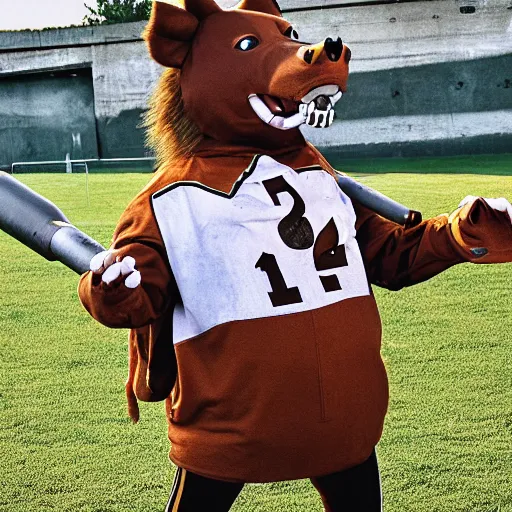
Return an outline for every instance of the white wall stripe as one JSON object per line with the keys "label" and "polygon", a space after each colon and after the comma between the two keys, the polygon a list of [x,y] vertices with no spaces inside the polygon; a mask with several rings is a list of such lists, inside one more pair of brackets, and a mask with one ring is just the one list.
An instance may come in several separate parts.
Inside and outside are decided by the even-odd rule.
{"label": "white wall stripe", "polygon": [[498,110],[500,111],[407,116],[393,116],[377,118],[341,121],[336,121],[329,130],[320,130],[304,127],[303,132],[312,143],[323,146],[350,145],[407,142],[432,141],[497,134],[512,134],[512,110]]}

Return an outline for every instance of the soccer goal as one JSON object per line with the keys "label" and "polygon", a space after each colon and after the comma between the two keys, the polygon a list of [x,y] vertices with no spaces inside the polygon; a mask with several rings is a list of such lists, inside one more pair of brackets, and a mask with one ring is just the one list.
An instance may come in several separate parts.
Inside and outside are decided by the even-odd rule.
{"label": "soccer goal", "polygon": [[66,159],[49,161],[37,161],[15,162],[11,163],[11,174],[40,172],[51,173],[58,173],[62,172],[71,173],[83,172],[87,173],[91,170],[98,172],[110,172],[114,173],[121,172],[151,172],[155,161],[154,157],[120,158],[84,159],[70,159],[68,155]]}

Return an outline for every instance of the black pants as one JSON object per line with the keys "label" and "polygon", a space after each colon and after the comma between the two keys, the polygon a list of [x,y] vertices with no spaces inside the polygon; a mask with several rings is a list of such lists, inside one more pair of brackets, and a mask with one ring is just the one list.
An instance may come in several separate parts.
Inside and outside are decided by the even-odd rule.
{"label": "black pants", "polygon": [[[353,468],[322,477],[310,478],[313,484],[321,496],[326,512],[382,512],[382,503],[380,477],[375,450],[366,462]],[[183,469],[178,467],[170,497],[165,512],[228,512],[242,489],[244,484],[225,482],[199,476]]]}

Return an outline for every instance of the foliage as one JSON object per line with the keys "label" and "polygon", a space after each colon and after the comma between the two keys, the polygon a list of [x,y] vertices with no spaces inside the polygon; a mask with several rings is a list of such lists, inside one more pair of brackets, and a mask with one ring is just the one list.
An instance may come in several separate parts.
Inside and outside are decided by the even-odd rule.
{"label": "foliage", "polygon": [[140,21],[149,19],[151,11],[152,4],[151,0],[97,0],[97,7],[94,8],[84,4],[90,13],[84,17],[83,22],[86,25],[92,25],[111,24]]}

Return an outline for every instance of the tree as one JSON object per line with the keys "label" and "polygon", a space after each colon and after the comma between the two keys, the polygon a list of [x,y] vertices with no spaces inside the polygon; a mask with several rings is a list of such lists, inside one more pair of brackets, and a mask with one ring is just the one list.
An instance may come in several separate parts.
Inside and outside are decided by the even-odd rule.
{"label": "tree", "polygon": [[83,22],[86,25],[94,25],[111,24],[147,20],[150,16],[152,3],[151,0],[97,0],[97,7],[93,8],[84,3],[85,7],[89,10],[89,14],[84,17]]}

